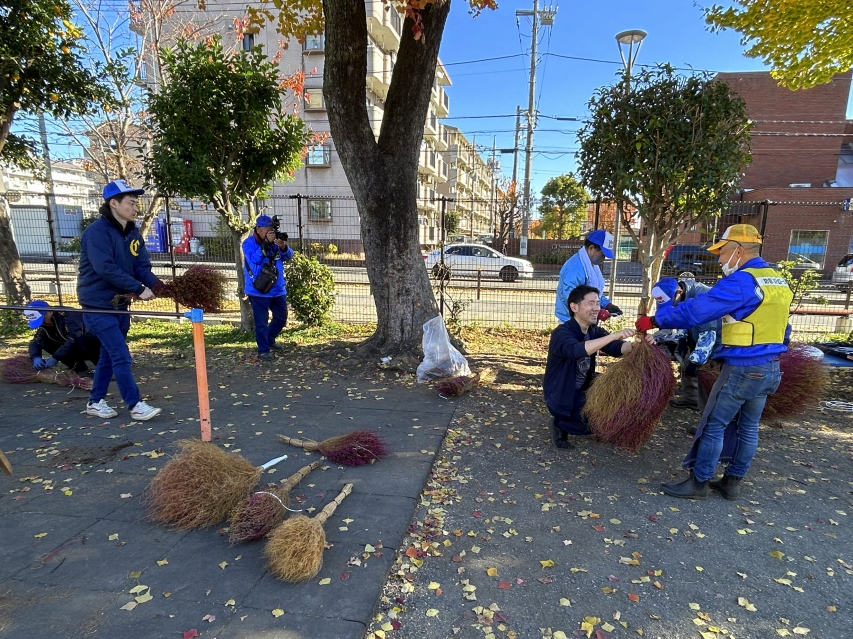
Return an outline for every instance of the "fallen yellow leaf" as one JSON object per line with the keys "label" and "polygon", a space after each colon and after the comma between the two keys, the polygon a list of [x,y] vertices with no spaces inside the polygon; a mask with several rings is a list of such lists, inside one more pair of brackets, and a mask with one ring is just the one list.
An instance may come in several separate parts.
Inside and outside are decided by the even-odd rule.
{"label": "fallen yellow leaf", "polygon": [[440,584],[437,582],[432,581],[428,586],[428,588],[432,590],[436,590],[436,589],[440,588]]}
{"label": "fallen yellow leaf", "polygon": [[272,611],[272,615],[276,618],[281,616],[285,613],[282,609],[278,608],[273,610]]}
{"label": "fallen yellow leaf", "polygon": [[493,567],[491,567],[486,570],[487,575],[491,577],[496,577],[498,576],[498,572],[497,568]]}
{"label": "fallen yellow leaf", "polygon": [[785,556],[781,551],[775,550],[769,553],[771,556],[780,560]]}
{"label": "fallen yellow leaf", "polygon": [[696,610],[696,611],[700,610],[700,605],[697,603],[689,603],[689,608],[692,610]]}
{"label": "fallen yellow leaf", "polygon": [[36,534],[33,536],[37,539],[43,538],[43,537],[47,536],[48,533],[46,532],[41,532],[43,533]]}
{"label": "fallen yellow leaf", "polygon": [[810,629],[803,627],[798,626],[794,628],[793,629],[793,633],[799,635],[806,635],[810,633]]}
{"label": "fallen yellow leaf", "polygon": [[552,567],[555,565],[553,560],[548,559],[546,560],[540,560],[539,564],[540,563],[543,569]]}
{"label": "fallen yellow leaf", "polygon": [[559,602],[561,606],[571,606],[571,603],[569,599],[567,598],[561,598]]}
{"label": "fallen yellow leaf", "polygon": [[319,581],[319,585],[327,585],[331,583],[331,579],[327,577],[328,578],[324,578]]}
{"label": "fallen yellow leaf", "polygon": [[433,608],[426,610],[426,616],[429,617],[434,617],[438,616],[439,612],[439,610]]}
{"label": "fallen yellow leaf", "polygon": [[117,534],[112,534],[108,536],[108,540],[112,541],[117,540],[119,539],[119,535],[116,533]]}
{"label": "fallen yellow leaf", "polygon": [[165,558],[161,560],[159,560],[156,562],[158,566],[163,566],[168,564],[168,560],[169,559]]}

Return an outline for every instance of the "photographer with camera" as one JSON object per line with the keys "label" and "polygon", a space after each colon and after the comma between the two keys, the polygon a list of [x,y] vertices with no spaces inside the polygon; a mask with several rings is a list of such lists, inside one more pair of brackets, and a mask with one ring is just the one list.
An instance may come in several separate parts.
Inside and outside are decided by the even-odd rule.
{"label": "photographer with camera", "polygon": [[279,218],[262,215],[257,218],[253,232],[242,244],[244,260],[244,276],[245,292],[252,306],[259,358],[264,361],[272,360],[271,351],[280,351],[281,347],[275,344],[275,340],[287,322],[286,285],[284,275],[284,262],[292,259],[294,251],[287,245],[288,234],[279,232]]}

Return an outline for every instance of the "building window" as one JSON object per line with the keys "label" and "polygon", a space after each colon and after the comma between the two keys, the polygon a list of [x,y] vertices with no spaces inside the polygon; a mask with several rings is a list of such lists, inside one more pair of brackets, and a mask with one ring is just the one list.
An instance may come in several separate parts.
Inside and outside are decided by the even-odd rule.
{"label": "building window", "polygon": [[317,200],[308,200],[308,220],[311,222],[332,222],[332,205],[331,200]]}
{"label": "building window", "polygon": [[314,51],[324,51],[324,34],[319,35],[308,35],[305,37],[305,41],[303,45],[303,51],[309,52]]}
{"label": "building window", "polygon": [[306,165],[312,167],[328,167],[331,163],[331,151],[330,147],[323,145],[319,146],[314,146],[309,148],[306,160]]}
{"label": "building window", "polygon": [[255,35],[252,33],[244,33],[242,47],[244,51],[250,51],[255,45]]}
{"label": "building window", "polygon": [[321,88],[317,88],[307,89],[305,95],[305,110],[325,110],[325,104]]}
{"label": "building window", "polygon": [[829,231],[823,230],[791,230],[789,249],[787,260],[796,262],[795,268],[810,268],[819,269],[824,267],[825,262]]}

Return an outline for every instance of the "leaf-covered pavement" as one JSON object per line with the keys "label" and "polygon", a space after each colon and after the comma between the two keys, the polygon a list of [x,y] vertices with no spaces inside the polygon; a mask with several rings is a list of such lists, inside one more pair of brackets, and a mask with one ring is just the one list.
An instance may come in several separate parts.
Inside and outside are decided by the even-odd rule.
{"label": "leaf-covered pavement", "polygon": [[[578,439],[575,450],[559,451],[548,445],[545,408],[541,399],[542,344],[532,346],[524,356],[479,354],[471,359],[473,370],[485,364],[502,368],[495,385],[472,392],[460,402],[404,544],[395,563],[368,637],[389,639],[500,638],[560,639],[567,637],[756,638],[807,636],[828,639],[850,636],[853,575],[853,474],[853,423],[848,412],[815,411],[780,428],[761,427],[759,450],[738,502],[728,502],[715,493],[704,503],[670,498],[658,491],[659,484],[681,475],[680,463],[692,440],[685,427],[696,422],[698,413],[670,408],[646,448],[638,454],[622,452],[587,438]],[[853,369],[834,369],[829,399],[853,401]]]}

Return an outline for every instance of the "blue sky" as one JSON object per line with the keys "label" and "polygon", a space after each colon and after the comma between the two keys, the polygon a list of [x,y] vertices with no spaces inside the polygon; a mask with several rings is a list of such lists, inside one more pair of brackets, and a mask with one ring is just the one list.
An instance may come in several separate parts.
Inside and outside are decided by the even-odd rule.
{"label": "blue sky", "polygon": [[[715,71],[767,71],[761,60],[746,57],[737,32],[710,33],[705,24],[701,4],[686,0],[590,0],[559,4],[553,27],[540,32],[536,95],[540,115],[585,118],[587,103],[597,87],[612,84],[623,69],[614,35],[622,30],[641,29],[648,33],[639,53],[637,65],[669,63],[676,67]],[[495,135],[498,148],[513,148],[516,105],[527,110],[531,27],[530,18],[520,18],[517,26],[515,9],[532,9],[532,0],[505,0],[498,8],[472,20],[464,0],[454,0],[439,53],[453,84],[446,89],[450,98],[450,118],[444,121],[462,129],[470,140],[475,137],[477,146],[491,149]],[[533,194],[537,194],[549,178],[574,170],[579,123],[540,118],[535,136],[532,176]],[[500,158],[504,175],[511,175],[513,157],[507,153]],[[516,54],[514,58],[467,64],[455,63]],[[508,115],[512,117],[499,118],[455,119],[461,116]],[[523,179],[523,153],[519,160],[519,182]],[[559,58],[546,53],[607,62]],[[524,148],[524,133],[520,145]]]}

